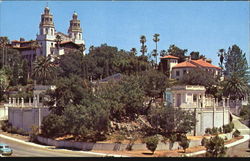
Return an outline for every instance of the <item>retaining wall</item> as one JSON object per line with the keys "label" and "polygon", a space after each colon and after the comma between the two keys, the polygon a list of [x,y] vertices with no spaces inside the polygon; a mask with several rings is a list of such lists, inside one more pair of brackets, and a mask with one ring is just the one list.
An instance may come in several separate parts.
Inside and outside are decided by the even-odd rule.
{"label": "retaining wall", "polygon": [[[31,127],[34,125],[39,126],[39,108],[21,108],[9,107],[8,110],[8,122],[12,124],[12,126],[19,129],[23,129],[24,131],[29,132],[31,131]],[[49,109],[47,108],[40,108],[40,125],[43,119],[43,118],[49,114]]]}
{"label": "retaining wall", "polygon": [[[37,138],[39,142],[44,144],[54,146],[58,148],[74,148],[86,151],[95,150],[99,150],[122,151],[127,149],[128,144],[110,143],[95,143],[83,142],[65,141],[60,141],[54,140],[40,136],[37,137],[39,138]],[[159,143],[156,150],[170,150],[170,145],[168,141],[165,145],[165,143]],[[146,144],[134,144],[132,148],[134,150],[147,150]],[[190,147],[198,146],[201,145],[201,140],[191,140],[189,146]],[[173,144],[172,150],[178,149],[182,149],[179,145],[178,141]],[[228,138],[229,139],[230,139],[229,135]]]}

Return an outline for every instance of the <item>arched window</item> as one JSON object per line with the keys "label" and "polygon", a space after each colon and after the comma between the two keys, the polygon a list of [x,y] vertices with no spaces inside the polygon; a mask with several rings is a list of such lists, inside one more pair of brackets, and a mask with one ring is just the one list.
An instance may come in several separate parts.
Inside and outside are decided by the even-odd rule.
{"label": "arched window", "polygon": [[46,28],[46,33],[44,34],[48,34],[48,28]]}
{"label": "arched window", "polygon": [[81,39],[81,34],[79,32],[79,39]]}
{"label": "arched window", "polygon": [[53,30],[52,28],[51,31],[51,35],[54,35]]}

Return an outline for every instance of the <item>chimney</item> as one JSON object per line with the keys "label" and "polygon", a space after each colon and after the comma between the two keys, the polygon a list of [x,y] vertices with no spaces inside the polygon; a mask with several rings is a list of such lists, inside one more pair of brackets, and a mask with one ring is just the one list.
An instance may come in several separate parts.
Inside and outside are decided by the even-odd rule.
{"label": "chimney", "polygon": [[188,56],[184,59],[189,62],[191,60],[191,56]]}
{"label": "chimney", "polygon": [[20,38],[20,41],[25,41],[25,39],[24,38]]}

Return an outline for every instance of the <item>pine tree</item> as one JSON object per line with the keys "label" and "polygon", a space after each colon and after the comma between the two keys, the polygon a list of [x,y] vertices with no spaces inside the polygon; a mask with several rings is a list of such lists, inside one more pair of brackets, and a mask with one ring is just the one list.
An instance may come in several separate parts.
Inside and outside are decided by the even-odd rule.
{"label": "pine tree", "polygon": [[231,46],[233,47],[229,47],[228,51],[225,54],[225,72],[224,70],[225,78],[224,88],[223,92],[225,96],[229,96],[231,100],[232,99],[241,99],[245,97],[249,92],[249,88],[248,83],[250,79],[248,74],[248,69],[249,69],[245,54],[246,53],[243,54],[241,49],[236,45]]}

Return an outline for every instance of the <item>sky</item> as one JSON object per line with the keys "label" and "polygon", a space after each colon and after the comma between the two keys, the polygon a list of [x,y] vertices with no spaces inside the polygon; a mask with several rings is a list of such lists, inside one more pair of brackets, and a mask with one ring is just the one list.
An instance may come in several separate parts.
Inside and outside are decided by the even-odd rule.
{"label": "sky", "polygon": [[188,50],[188,54],[192,51],[198,51],[202,54],[211,59],[213,64],[218,65],[219,60],[217,54],[219,49],[223,48],[227,50],[231,46],[237,44],[247,56],[248,62],[250,58],[249,54],[250,50],[250,21],[249,2],[245,1],[236,2],[228,1],[210,1],[205,2],[201,1],[123,1],[52,1],[2,1],[0,4],[0,36],[7,36],[11,40],[19,40],[21,36],[27,40],[36,39],[36,35],[39,31],[39,25],[42,13],[48,2],[48,6],[54,17],[54,22],[56,30],[67,34],[69,23],[75,10],[78,14],[78,18],[81,22],[81,26],[83,30],[83,37],[85,41],[87,49],[92,45],[99,46],[105,43],[128,51],[133,47],[140,51],[140,36],[145,35],[147,39],[146,43],[149,53],[156,47],[153,41],[153,34],[158,33],[160,34],[158,45],[158,50],[167,50],[172,43],[181,48]]}

